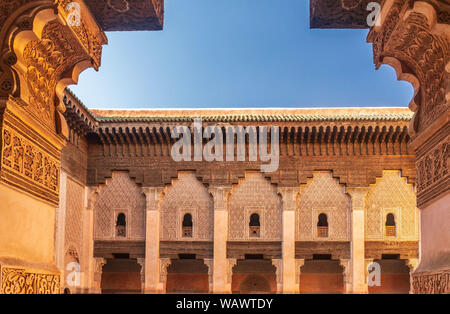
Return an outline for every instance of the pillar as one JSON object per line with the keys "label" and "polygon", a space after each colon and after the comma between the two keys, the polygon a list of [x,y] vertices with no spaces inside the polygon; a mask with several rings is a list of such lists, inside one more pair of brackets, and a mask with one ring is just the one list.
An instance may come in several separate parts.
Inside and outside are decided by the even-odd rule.
{"label": "pillar", "polygon": [[145,258],[137,258],[137,262],[141,267],[140,273],[141,287],[141,293],[144,293],[145,291]]}
{"label": "pillar", "polygon": [[95,202],[99,189],[95,187],[85,187],[85,209],[83,212],[83,234],[82,259],[82,274],[81,278],[82,290],[85,293],[98,293],[95,280],[95,274],[97,271],[96,266],[96,262],[94,258],[94,208]]}
{"label": "pillar", "polygon": [[168,267],[169,267],[171,263],[171,259],[169,258],[160,258],[159,261],[160,269],[159,274],[158,293],[166,293],[167,291],[167,281]]}
{"label": "pillar", "polygon": [[95,294],[101,294],[101,280],[103,269],[103,267],[106,263],[106,259],[102,258],[94,258],[93,261],[93,271],[94,269],[93,285],[89,292]]}
{"label": "pillar", "polygon": [[146,196],[146,231],[145,254],[145,272],[144,293],[161,293],[165,291],[165,286],[161,284],[160,278],[161,276],[161,271],[159,253],[160,231],[160,222],[159,201],[162,195],[163,189],[159,187],[155,188],[147,187],[149,188],[143,188],[143,191]]}
{"label": "pillar", "polygon": [[300,293],[301,281],[300,277],[301,275],[301,267],[304,265],[305,261],[304,259],[296,259],[295,262],[295,280],[298,292]]}
{"label": "pillar", "polygon": [[365,214],[364,210],[365,206],[365,198],[369,188],[361,187],[356,187],[354,188],[347,188],[347,192],[351,197],[352,206],[351,219],[352,232],[351,241],[351,265],[352,269],[351,273],[352,283],[352,293],[368,293],[368,289],[366,281],[365,254],[365,248],[364,244],[365,238]]}
{"label": "pillar", "polygon": [[213,278],[214,270],[213,263],[214,265],[214,260],[209,258],[210,259],[204,259],[204,263],[208,268],[208,275],[209,289],[209,293],[212,293],[213,291]]}
{"label": "pillar", "polygon": [[295,240],[296,236],[295,232],[296,228],[295,210],[296,200],[298,193],[298,188],[294,187],[278,187],[278,192],[282,197],[283,210],[282,215],[282,274],[281,279],[282,281],[283,293],[299,293],[299,286],[296,282],[296,271],[295,248]]}
{"label": "pillar", "polygon": [[228,280],[229,267],[229,263],[227,260],[227,249],[228,227],[228,221],[227,198],[231,188],[229,187],[213,187],[209,189],[209,193],[213,196],[214,204],[214,231],[213,254],[213,264],[212,293],[231,293],[231,280]]}
{"label": "pillar", "polygon": [[276,270],[276,275],[277,289],[276,293],[279,294],[283,293],[283,260],[281,259],[272,259],[272,265],[275,266]]}
{"label": "pillar", "polygon": [[352,292],[352,271],[351,260],[349,259],[342,259],[340,260],[340,264],[343,268],[344,286],[344,294],[347,294]]}
{"label": "pillar", "polygon": [[231,258],[227,259],[227,272],[226,279],[227,277],[226,285],[228,293],[232,293],[232,283],[233,267],[236,266],[237,262],[237,259],[234,259]]}

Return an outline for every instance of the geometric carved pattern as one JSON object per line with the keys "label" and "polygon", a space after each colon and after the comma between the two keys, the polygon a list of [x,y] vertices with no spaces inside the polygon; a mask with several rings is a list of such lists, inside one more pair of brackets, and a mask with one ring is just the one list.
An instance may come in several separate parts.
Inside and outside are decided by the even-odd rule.
{"label": "geometric carved pattern", "polygon": [[17,132],[5,125],[4,125],[2,137],[2,157],[1,164],[10,171],[31,182],[47,190],[52,194],[59,193],[59,172],[60,165],[59,161]]}
{"label": "geometric carved pattern", "polygon": [[[160,208],[161,226],[161,240],[165,241],[186,240],[213,240],[213,200],[206,187],[196,178],[194,173],[186,172],[179,172],[178,179],[174,179],[171,185],[166,188],[162,199]],[[182,221],[185,214],[191,214],[193,223],[193,237],[182,238]]]}
{"label": "geometric carved pattern", "polygon": [[79,43],[74,37],[68,27],[64,26],[57,21],[51,21],[45,26],[40,40],[30,41],[25,48],[23,53],[26,69],[25,77],[31,97],[25,101],[30,105],[25,108],[35,115],[42,122],[52,129],[55,127],[54,118],[55,105],[54,107],[55,88],[62,74],[67,72],[72,66],[88,58]]}
{"label": "geometric carved pattern", "polygon": [[369,191],[366,197],[366,240],[383,240],[385,237],[384,231],[383,233],[387,213],[393,213],[397,229],[396,240],[418,240],[418,231],[416,227],[417,223],[417,216],[416,197],[412,185],[407,183],[405,178],[401,177],[400,171],[384,171],[382,177],[377,179],[376,184],[370,186]]}
{"label": "geometric carved pattern", "polygon": [[117,240],[141,240],[145,239],[145,211],[146,205],[145,196],[141,190],[129,176],[127,172],[112,172],[112,179],[108,179],[105,185],[101,187],[95,202],[94,209],[95,214],[94,231],[94,240],[100,240],[115,239],[116,212],[122,212],[126,214],[126,219],[127,239],[121,238]]}
{"label": "geometric carved pattern", "polygon": [[412,276],[413,281],[412,283],[413,293],[418,294],[450,294],[450,271],[443,271],[438,273],[430,274],[416,274]]}
{"label": "geometric carved pattern", "polygon": [[[82,238],[83,222],[84,192],[84,187],[69,178],[67,179],[66,202],[65,229],[65,252],[70,252],[71,257],[79,254],[82,250]],[[66,265],[74,260],[67,261],[66,259],[65,264]]]}
{"label": "geometric carved pattern", "polygon": [[348,240],[350,235],[349,220],[349,213],[351,204],[350,199],[345,193],[344,186],[340,185],[338,180],[332,177],[332,172],[314,172],[313,177],[309,179],[307,184],[300,187],[300,194],[298,198],[296,207],[297,211],[296,236],[297,241],[318,240],[316,230],[319,214],[323,213],[327,215],[329,230],[329,236],[326,238],[320,238],[320,240]]}
{"label": "geometric carved pattern", "polygon": [[0,294],[60,294],[60,276],[53,274],[45,274],[31,273],[27,272],[23,269],[19,269],[7,267],[0,267]]}
{"label": "geometric carved pattern", "polygon": [[[281,198],[277,192],[277,188],[273,185],[259,172],[245,172],[245,178],[239,180],[238,185],[234,185],[228,200],[229,218],[229,232],[228,239],[232,241],[235,240],[254,240],[277,241],[281,240],[281,225],[282,205]],[[259,238],[249,238],[249,216],[254,213],[260,214],[260,228],[261,232]]]}
{"label": "geometric carved pattern", "polygon": [[432,148],[426,150],[425,154],[421,156],[418,156],[416,163],[417,167],[417,184],[419,204],[422,204],[430,198],[426,194],[433,191],[435,188],[439,189],[443,189],[443,193],[449,188],[447,182],[450,175],[448,167],[449,165],[448,160],[450,156],[450,136],[447,136],[437,145]]}

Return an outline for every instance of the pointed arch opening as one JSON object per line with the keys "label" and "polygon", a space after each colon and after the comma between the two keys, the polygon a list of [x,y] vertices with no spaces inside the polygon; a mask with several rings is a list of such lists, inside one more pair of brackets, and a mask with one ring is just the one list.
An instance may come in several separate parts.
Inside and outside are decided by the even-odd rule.
{"label": "pointed arch opening", "polygon": [[192,215],[189,213],[188,213],[183,216],[182,227],[182,233],[184,238],[192,238],[193,236],[193,222]]}
{"label": "pointed arch opening", "polygon": [[395,218],[394,214],[390,213],[389,212],[386,216],[386,221],[385,225],[386,231],[386,236],[393,237],[397,236],[396,235],[396,225]]}
{"label": "pointed arch opening", "polygon": [[119,237],[126,237],[126,217],[124,213],[119,213],[116,220],[116,236]]}
{"label": "pointed arch opening", "polygon": [[249,225],[249,237],[255,238],[259,238],[260,236],[260,226],[261,228],[260,218],[259,214],[255,213],[254,213],[250,216]]}
{"label": "pointed arch opening", "polygon": [[325,213],[321,213],[318,217],[317,230],[317,236],[320,237],[324,238],[328,237],[329,230],[328,229],[328,218],[326,214]]}

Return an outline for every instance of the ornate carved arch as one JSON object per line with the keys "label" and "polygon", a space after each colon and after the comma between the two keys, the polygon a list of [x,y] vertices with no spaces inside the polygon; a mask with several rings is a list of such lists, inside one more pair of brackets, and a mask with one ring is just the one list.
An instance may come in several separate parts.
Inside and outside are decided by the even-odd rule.
{"label": "ornate carved arch", "polygon": [[34,117],[41,123],[58,133],[65,135],[67,129],[62,114],[66,109],[60,100],[65,87],[70,84],[77,84],[79,73],[90,67],[99,68],[102,45],[106,43],[106,38],[104,34],[96,24],[83,2],[79,2],[81,7],[81,24],[77,26],[69,26],[66,19],[69,13],[66,9],[69,0],[43,1],[9,1],[0,19],[0,98],[8,99],[14,99],[16,104],[20,104]]}
{"label": "ornate carved arch", "polygon": [[433,5],[424,1],[389,0],[384,3],[381,15],[381,26],[374,27],[369,34],[368,41],[373,44],[374,62],[378,69],[382,64],[389,64],[396,70],[398,79],[410,82],[414,89],[414,96],[410,103],[410,109],[415,112],[410,131],[413,137],[431,125],[436,118],[448,110],[450,100],[445,98],[447,97],[450,74],[448,65],[450,56],[450,25],[439,23],[443,18],[438,19],[438,13]]}

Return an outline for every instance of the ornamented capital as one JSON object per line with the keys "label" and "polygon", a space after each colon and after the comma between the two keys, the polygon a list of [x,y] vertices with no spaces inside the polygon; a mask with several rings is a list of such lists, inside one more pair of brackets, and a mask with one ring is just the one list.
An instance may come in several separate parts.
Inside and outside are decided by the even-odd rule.
{"label": "ornamented capital", "polygon": [[279,193],[282,197],[283,210],[286,211],[295,211],[297,197],[299,192],[299,188],[297,187],[279,187],[278,190],[278,195]]}
{"label": "ornamented capital", "polygon": [[223,187],[209,187],[208,192],[213,196],[214,206],[214,210],[226,210],[227,208],[227,202],[228,196],[231,191],[231,187],[227,187],[225,186]]}
{"label": "ornamented capital", "polygon": [[369,188],[367,187],[347,187],[345,192],[351,196],[352,206],[352,210],[364,210],[365,205],[365,198],[368,192]]}

